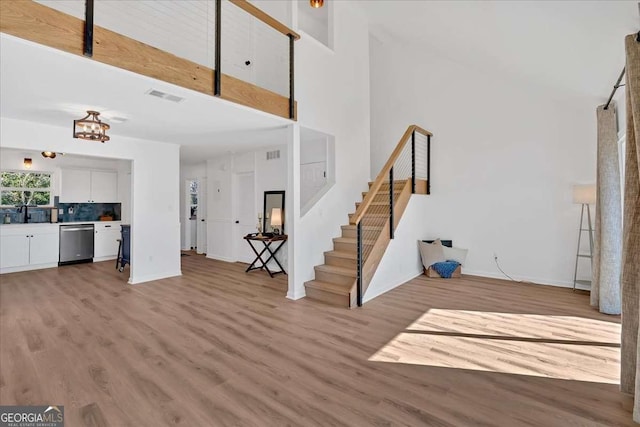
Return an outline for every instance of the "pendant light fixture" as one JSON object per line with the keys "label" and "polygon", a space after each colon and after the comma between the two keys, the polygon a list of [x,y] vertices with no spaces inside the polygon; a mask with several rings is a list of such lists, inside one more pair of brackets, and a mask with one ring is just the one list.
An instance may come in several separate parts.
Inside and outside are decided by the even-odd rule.
{"label": "pendant light fixture", "polygon": [[32,159],[30,158],[24,158],[23,161],[23,167],[26,169],[31,169],[32,167]]}
{"label": "pendant light fixture", "polygon": [[310,4],[312,8],[320,8],[323,6],[324,2],[324,0],[310,0]]}
{"label": "pendant light fixture", "polygon": [[101,122],[99,118],[100,112],[88,110],[87,115],[83,118],[78,120],[74,120],[74,130],[73,137],[76,138],[94,141],[99,141],[103,143],[110,140],[110,137],[105,133],[110,127],[107,123]]}
{"label": "pendant light fixture", "polygon": [[47,158],[52,159],[56,158],[57,153],[49,151],[44,151],[41,153],[43,157]]}

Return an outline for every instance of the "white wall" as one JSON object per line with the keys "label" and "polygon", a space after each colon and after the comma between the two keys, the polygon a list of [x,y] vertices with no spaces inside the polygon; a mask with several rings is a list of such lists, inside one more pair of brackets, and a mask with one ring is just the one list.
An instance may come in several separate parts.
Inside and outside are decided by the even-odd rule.
{"label": "white wall", "polygon": [[[238,191],[234,186],[234,174],[254,172],[255,196],[255,205],[256,209],[253,214],[256,225],[258,221],[257,212],[262,212],[264,192],[285,190],[285,202],[290,196],[287,186],[287,145],[278,145],[244,153],[230,154],[207,160],[207,169],[208,191],[207,198],[208,248],[207,257],[232,262],[237,261],[236,253],[238,246],[244,247],[246,242],[238,240],[234,234],[235,220],[238,215],[234,210],[234,192]],[[266,160],[266,152],[280,149],[281,153],[279,159]],[[278,258],[285,266],[287,262],[287,246],[278,251]],[[289,225],[285,218],[285,232],[290,234]]]}
{"label": "white wall", "polygon": [[432,224],[430,212],[434,202],[427,195],[412,195],[401,219],[394,233],[394,238],[390,242],[378,267],[363,297],[363,301],[366,302],[410,280],[423,273],[423,269],[418,248],[418,240],[424,240],[431,239],[437,231]]}
{"label": "white wall", "polygon": [[305,296],[304,282],[314,279],[313,266],[324,263],[323,252],[332,249],[332,237],[340,236],[340,225],[348,223],[348,213],[354,212],[354,203],[361,198],[360,192],[366,189],[370,169],[367,160],[369,156],[369,58],[368,23],[354,4],[347,2],[333,2],[334,52],[303,35],[296,45],[296,93],[299,123],[294,126],[289,153],[289,165],[300,165],[300,125],[335,136],[335,186],[301,218],[299,167],[289,168],[289,189],[294,198],[288,197],[287,207],[290,233],[294,233],[294,241],[289,241],[289,298],[296,299]]}
{"label": "white wall", "polygon": [[425,213],[434,236],[453,239],[454,245],[470,249],[465,273],[499,277],[493,258],[494,251],[498,254],[503,269],[516,278],[557,285],[568,285],[572,282],[580,207],[571,203],[572,184],[595,182],[595,100],[562,98],[546,88],[519,84],[504,75],[487,75],[421,48],[372,40],[371,57],[371,154],[372,176],[376,175],[408,125],[415,123],[432,131],[432,181],[430,201]]}
{"label": "white wall", "polygon": [[298,27],[307,34],[326,46],[332,49],[333,41],[330,37],[330,22],[331,10],[333,2],[327,1],[323,7],[317,9],[311,7],[308,0],[297,0],[298,18]]}
{"label": "white wall", "polygon": [[179,147],[176,145],[115,136],[105,144],[73,139],[69,128],[56,127],[1,117],[0,122],[0,147],[41,151],[45,149],[58,152],[115,159],[131,160],[132,232],[131,250],[132,256],[130,283],[134,284],[166,277],[180,275],[179,192],[178,182],[179,170]]}

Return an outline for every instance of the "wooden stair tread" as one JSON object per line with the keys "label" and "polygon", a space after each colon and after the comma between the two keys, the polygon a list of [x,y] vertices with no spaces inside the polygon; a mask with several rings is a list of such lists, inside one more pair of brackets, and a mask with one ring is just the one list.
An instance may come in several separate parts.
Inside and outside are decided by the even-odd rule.
{"label": "wooden stair tread", "polygon": [[305,282],[305,286],[322,291],[336,294],[340,295],[344,295],[348,296],[350,293],[352,285],[344,285],[326,282],[315,280],[310,280],[312,281]]}
{"label": "wooden stair tread", "polygon": [[[397,185],[403,185],[407,183],[407,180],[410,179],[410,178],[402,180],[394,180],[394,186]],[[373,181],[369,181],[368,184],[369,188],[370,187],[372,186],[374,182]],[[389,181],[385,181],[381,184],[384,185],[388,185],[389,183]]]}
{"label": "wooden stair tread", "polygon": [[[366,212],[365,217],[382,218],[389,218],[389,213],[367,213]],[[350,217],[356,214],[355,213],[355,212],[349,214]]]}
{"label": "wooden stair tread", "polygon": [[357,260],[357,253],[353,252],[337,251],[333,250],[335,251],[328,251],[323,254],[327,255],[346,259],[354,260]]}
{"label": "wooden stair tread", "polygon": [[[384,206],[388,206],[388,201],[380,202],[379,202],[374,201],[369,204],[371,205]],[[358,205],[362,204],[362,202],[356,202],[357,206]]]}
{"label": "wooden stair tread", "polygon": [[[363,230],[372,231],[378,231],[383,229],[383,226],[364,225],[362,226]],[[340,227],[344,230],[355,230],[357,226],[355,225],[344,225]]]}
{"label": "wooden stair tread", "polygon": [[[389,193],[388,189],[386,190],[382,189],[377,192],[376,191],[376,195],[389,195]],[[394,186],[394,195],[399,194],[404,190],[401,188],[397,188],[397,190]],[[366,195],[369,193],[366,191],[364,192],[362,192],[363,199]]]}
{"label": "wooden stair tread", "polygon": [[[358,239],[354,238],[337,237],[332,240],[336,243],[348,243],[357,244],[357,240]],[[361,242],[365,245],[371,245],[375,244],[375,240],[364,240]]]}
{"label": "wooden stair tread", "polygon": [[320,270],[331,273],[338,274],[346,276],[350,276],[355,279],[357,273],[354,269],[345,267],[334,266],[332,265],[323,264],[315,266],[315,269]]}

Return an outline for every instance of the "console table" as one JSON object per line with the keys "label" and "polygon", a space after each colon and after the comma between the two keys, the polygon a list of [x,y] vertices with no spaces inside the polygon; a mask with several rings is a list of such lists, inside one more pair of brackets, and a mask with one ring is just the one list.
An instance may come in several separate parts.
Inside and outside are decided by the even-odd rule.
{"label": "console table", "polygon": [[[286,272],[275,256],[287,240],[288,236],[283,234],[277,235],[258,235],[254,233],[243,237],[249,244],[256,256],[255,259],[244,272],[249,272],[253,270],[266,270],[270,277],[280,273],[287,274]],[[273,259],[280,269],[279,271],[273,271],[266,265]],[[264,246],[260,252],[256,248],[257,244],[259,249],[259,242]],[[266,259],[263,259],[263,256],[269,255]],[[276,250],[272,250],[272,244],[275,249]]]}

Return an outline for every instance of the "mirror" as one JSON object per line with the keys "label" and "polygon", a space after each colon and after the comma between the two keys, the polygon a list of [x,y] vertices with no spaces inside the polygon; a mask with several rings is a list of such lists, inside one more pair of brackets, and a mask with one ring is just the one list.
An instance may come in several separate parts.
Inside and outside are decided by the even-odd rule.
{"label": "mirror", "polygon": [[284,216],[285,202],[285,191],[264,191],[263,226],[264,233],[285,234]]}

